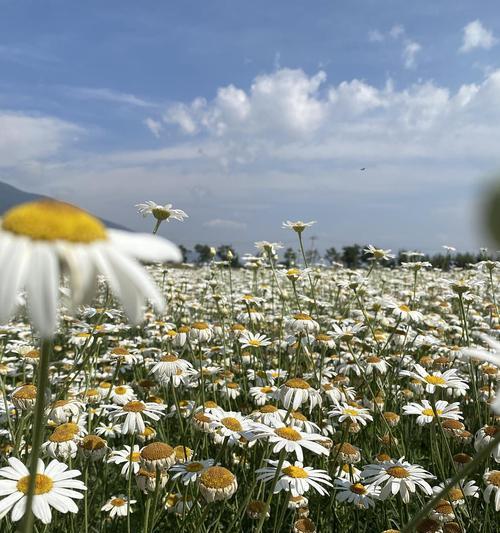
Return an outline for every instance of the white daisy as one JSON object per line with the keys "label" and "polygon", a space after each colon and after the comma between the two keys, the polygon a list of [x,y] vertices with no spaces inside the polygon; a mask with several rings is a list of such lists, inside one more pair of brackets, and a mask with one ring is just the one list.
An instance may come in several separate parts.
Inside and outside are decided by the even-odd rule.
{"label": "white daisy", "polygon": [[[78,508],[73,500],[84,498],[78,490],[86,490],[84,483],[76,479],[81,473],[77,470],[69,470],[67,465],[56,460],[52,460],[46,468],[43,461],[38,460],[32,509],[34,516],[45,524],[49,524],[52,519],[51,507],[62,513],[72,512],[77,514]],[[0,495],[5,497],[0,500],[0,519],[12,510],[10,519],[14,522],[19,521],[25,513],[30,475],[25,465],[15,457],[8,458],[9,466],[0,469]]]}
{"label": "white daisy", "polygon": [[414,371],[402,370],[399,375],[412,377],[425,385],[425,391],[432,394],[438,388],[454,389],[465,390],[469,388],[468,384],[461,378],[457,374],[457,369],[450,369],[444,372],[437,371],[432,373],[427,372],[420,364],[414,364]]}
{"label": "white daisy", "polygon": [[438,400],[435,405],[436,413],[434,410],[430,402],[424,399],[421,403],[413,402],[402,407],[405,415],[418,415],[417,422],[420,425],[430,423],[434,420],[436,416],[441,419],[447,419],[460,420],[464,417],[460,414],[459,403],[457,402],[449,404],[447,401],[442,400]]}
{"label": "white daisy", "polygon": [[[289,461],[284,461],[280,471],[278,479],[274,489],[275,494],[283,490],[291,493],[293,497],[301,496],[312,488],[316,490],[320,495],[325,496],[329,492],[321,485],[332,486],[331,478],[325,470],[315,469],[311,467],[304,467],[302,463],[297,461],[292,465]],[[266,460],[271,466],[262,468],[257,470],[257,480],[265,482],[271,481],[275,478],[277,467],[280,461]]]}
{"label": "white daisy", "polygon": [[125,495],[120,495],[116,496],[112,496],[101,509],[101,511],[105,511],[109,513],[110,518],[119,517],[125,517],[133,512],[132,505],[136,503],[136,500],[131,500],[129,501]]}
{"label": "white daisy", "polygon": [[435,479],[435,477],[418,465],[414,465],[404,460],[404,457],[397,460],[392,460],[386,461],[380,464],[371,464],[366,466],[362,472],[361,477],[367,483],[376,487],[383,485],[380,495],[380,499],[384,500],[399,493],[404,503],[408,503],[410,499],[410,495],[415,492],[418,486],[425,494],[430,495],[434,494],[431,487],[425,479]]}
{"label": "white daisy", "polygon": [[172,475],[172,480],[179,478],[184,485],[187,485],[197,480],[207,468],[211,467],[214,463],[214,459],[206,459],[208,460],[194,461],[189,461],[177,464],[171,467],[169,471]]}
{"label": "white daisy", "polygon": [[146,427],[143,418],[145,416],[157,422],[164,413],[166,407],[165,405],[152,402],[145,402],[134,400],[122,405],[109,405],[105,407],[111,410],[110,417],[114,420],[125,416],[125,420],[122,422],[121,433],[126,434],[143,433]]}
{"label": "white daisy", "polygon": [[2,273],[0,280],[0,323],[6,323],[15,311],[18,293],[25,287],[27,294],[32,323],[44,338],[52,336],[56,328],[58,307],[60,277],[62,272],[68,277],[71,289],[71,300],[74,305],[88,303],[95,294],[98,274],[102,274],[108,281],[113,292],[122,302],[131,322],[138,323],[142,315],[142,305],[145,299],[151,300],[159,312],[163,309],[163,299],[151,279],[135,260],[164,261],[169,260],[180,261],[182,257],[177,247],[168,241],[151,236],[108,229],[96,218],[73,205],[50,200],[41,200],[18,205],[7,211],[0,222],[0,269]]}
{"label": "white daisy", "polygon": [[329,450],[317,442],[325,439],[321,434],[313,434],[302,432],[296,428],[280,424],[278,427],[270,428],[262,424],[256,424],[254,428],[254,438],[262,439],[267,438],[271,444],[274,444],[273,453],[278,453],[283,449],[289,453],[293,452],[299,461],[303,461],[303,448],[319,455],[329,455]]}
{"label": "white daisy", "polygon": [[334,487],[336,490],[336,500],[340,502],[346,502],[354,504],[354,507],[366,509],[375,505],[375,500],[380,496],[380,490],[379,486],[365,485],[358,481],[354,483],[348,479],[337,478],[334,482]]}

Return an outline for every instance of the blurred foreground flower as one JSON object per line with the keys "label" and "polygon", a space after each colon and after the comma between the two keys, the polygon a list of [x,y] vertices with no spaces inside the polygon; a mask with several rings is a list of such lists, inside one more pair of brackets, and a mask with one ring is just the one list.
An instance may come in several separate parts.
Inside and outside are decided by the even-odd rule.
{"label": "blurred foreground flower", "polygon": [[44,338],[51,337],[56,329],[58,304],[59,284],[61,274],[68,276],[71,290],[71,301],[74,306],[90,302],[95,293],[98,274],[102,274],[107,280],[114,294],[120,299],[131,322],[137,323],[140,319],[144,300],[151,299],[157,311],[163,310],[163,299],[152,281],[136,260],[153,261],[179,261],[183,258],[177,246],[166,240],[146,235],[108,229],[95,217],[73,205],[51,200],[42,200],[18,205],[6,212],[1,222],[0,237],[0,302],[0,323],[7,322],[15,311],[19,291],[25,288],[27,292],[30,316],[35,327]]}

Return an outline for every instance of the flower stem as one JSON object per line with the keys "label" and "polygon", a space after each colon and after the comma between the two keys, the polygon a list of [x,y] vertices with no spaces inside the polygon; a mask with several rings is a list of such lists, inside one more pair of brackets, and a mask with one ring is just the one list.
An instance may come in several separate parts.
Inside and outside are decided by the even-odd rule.
{"label": "flower stem", "polygon": [[40,448],[43,441],[43,437],[45,402],[45,396],[48,383],[48,375],[50,359],[52,348],[51,340],[43,339],[41,345],[40,363],[39,363],[36,400],[33,416],[32,437],[32,444],[29,468],[30,473],[25,515],[22,530],[23,533],[30,533],[33,531],[34,519],[32,511],[32,506],[34,494],[38,459],[40,452]]}
{"label": "flower stem", "polygon": [[402,529],[402,533],[409,533],[415,530],[416,525],[424,518],[425,518],[439,500],[444,498],[453,487],[463,479],[473,472],[478,466],[481,461],[487,458],[492,451],[500,442],[500,431],[489,443],[487,446],[480,450],[473,460],[455,474],[440,492],[434,495],[427,503]]}

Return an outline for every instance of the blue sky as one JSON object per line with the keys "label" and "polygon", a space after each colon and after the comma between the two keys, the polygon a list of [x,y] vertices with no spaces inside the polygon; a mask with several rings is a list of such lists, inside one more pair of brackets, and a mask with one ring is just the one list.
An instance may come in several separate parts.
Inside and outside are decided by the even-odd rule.
{"label": "blue sky", "polygon": [[162,228],[162,233],[184,244],[232,242],[241,249],[250,250],[254,240],[294,241],[281,227],[282,219],[318,220],[314,232],[321,247],[358,241],[387,247],[438,250],[444,243],[471,250],[485,243],[477,225],[477,203],[484,183],[500,169],[500,8],[497,1],[429,0],[406,2],[393,0],[309,1],[286,0],[245,2],[237,0],[139,2],[13,1],[0,0],[0,179],[30,191],[41,192],[79,204],[96,213],[136,229],[148,229],[151,223],[137,216],[133,204],[150,199],[184,209],[191,217],[182,224],[174,222]]}

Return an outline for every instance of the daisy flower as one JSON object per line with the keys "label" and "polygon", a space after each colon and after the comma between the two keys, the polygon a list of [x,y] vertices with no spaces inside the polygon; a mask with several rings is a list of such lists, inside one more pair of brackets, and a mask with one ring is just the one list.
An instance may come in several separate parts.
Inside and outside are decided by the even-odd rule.
{"label": "daisy flower", "polygon": [[[476,451],[479,451],[488,445],[496,436],[499,431],[500,433],[500,426],[495,426],[485,425],[476,432],[474,440],[474,447]],[[498,443],[492,451],[490,455],[494,458],[495,462],[500,463],[500,443]]]}
{"label": "daisy flower", "polygon": [[367,509],[375,505],[375,500],[379,498],[380,494],[380,490],[379,486],[365,485],[359,482],[354,482],[354,483],[347,479],[337,478],[334,482],[334,487],[336,491],[335,497],[337,501],[351,503],[358,508]]}
{"label": "daisy flower", "polygon": [[[483,335],[481,337],[484,343],[488,345],[491,351],[479,348],[466,348],[462,350],[462,354],[466,357],[483,361],[500,368],[500,343],[489,336]],[[500,414],[500,383],[497,389],[495,401],[492,405],[492,409],[495,413]]]}
{"label": "daisy flower", "polygon": [[[470,497],[479,498],[479,489],[474,480],[464,481],[466,480],[461,480],[458,484],[452,487],[448,492],[444,498],[452,504],[461,506],[465,504],[465,498]],[[448,479],[433,488],[434,495],[440,493],[445,487],[449,483],[450,479]]]}
{"label": "daisy flower", "polygon": [[[278,479],[274,489],[274,494],[283,491],[291,492],[292,497],[301,496],[312,488],[322,496],[328,495],[328,491],[321,485],[332,486],[331,478],[325,470],[315,469],[311,467],[304,467],[302,463],[297,461],[292,465],[289,461],[284,461],[280,471]],[[266,460],[271,466],[262,468],[257,470],[257,480],[265,482],[272,481],[275,477],[279,461]]]}
{"label": "daisy flower", "polygon": [[113,463],[118,465],[123,464],[121,475],[128,477],[129,469],[131,466],[133,474],[137,474],[140,468],[140,463],[141,457],[140,450],[138,445],[134,445],[133,451],[129,445],[125,445],[123,450],[113,450],[107,460],[108,463]]}
{"label": "daisy flower", "polygon": [[171,467],[169,471],[172,475],[172,480],[180,478],[180,481],[185,485],[187,485],[198,480],[205,470],[214,465],[214,459],[206,459],[208,460],[194,461],[188,461],[183,463],[179,463]]}
{"label": "daisy flower", "polygon": [[247,331],[240,336],[238,340],[243,345],[240,347],[245,348],[249,347],[253,348],[257,348],[269,346],[271,343],[270,339],[264,335],[256,333],[249,332]]}
{"label": "daisy flower", "polygon": [[234,445],[239,443],[242,436],[249,439],[254,425],[250,420],[244,417],[238,412],[226,412],[222,410],[215,410],[212,414],[212,421],[210,424],[210,428],[215,431],[216,442],[222,441],[227,438],[230,445]]}
{"label": "daisy flower", "polygon": [[419,364],[414,364],[414,371],[404,370],[400,372],[400,376],[408,376],[417,380],[425,386],[425,391],[431,394],[435,392],[436,388],[446,388],[464,390],[468,389],[469,387],[467,383],[457,375],[457,369],[450,369],[442,373],[439,371],[430,373]]}
{"label": "daisy flower", "polygon": [[321,434],[312,434],[303,432],[294,427],[287,426],[281,423],[278,427],[270,428],[262,424],[256,424],[254,428],[254,439],[267,438],[270,443],[274,444],[273,453],[279,453],[283,448],[288,453],[294,453],[299,461],[303,461],[303,448],[319,455],[329,455],[329,450],[317,442],[325,439]]}
{"label": "daisy flower", "polygon": [[61,273],[69,278],[71,302],[76,306],[90,301],[95,294],[97,275],[102,274],[107,280],[114,294],[120,299],[131,322],[138,323],[142,315],[142,304],[146,298],[151,300],[158,312],[163,309],[163,299],[150,277],[135,260],[162,261],[180,261],[182,257],[177,247],[168,241],[156,237],[108,229],[95,217],[73,205],[51,200],[38,200],[13,207],[4,214],[0,224],[0,269],[2,273],[0,288],[2,303],[0,307],[0,323],[7,323],[15,310],[18,292],[26,288],[29,305],[29,311],[33,324],[43,337],[51,337],[56,329],[59,294],[59,285]]}
{"label": "daisy flower", "polygon": [[134,400],[122,405],[109,405],[105,407],[112,411],[109,416],[114,420],[124,417],[126,419],[122,422],[121,433],[126,434],[143,433],[146,427],[143,418],[145,416],[157,422],[163,414],[166,408],[165,405],[152,402],[145,402]]}
{"label": "daisy flower", "polygon": [[160,205],[153,201],[146,201],[143,203],[139,203],[134,206],[138,208],[138,212],[145,217],[151,215],[158,221],[168,221],[171,219],[182,221],[189,216],[181,209],[174,209],[171,204]]}
{"label": "daisy flower", "polygon": [[121,517],[125,517],[129,514],[133,513],[132,505],[136,503],[136,500],[131,500],[129,501],[125,495],[122,494],[117,496],[112,496],[101,509],[101,511],[105,511],[109,513],[110,518]]}
{"label": "daisy flower", "polygon": [[193,369],[192,363],[178,357],[174,354],[164,354],[157,363],[155,363],[150,372],[162,382],[167,381],[173,376],[177,375],[179,371],[186,372]]}
{"label": "daisy flower", "polygon": [[339,417],[338,419],[340,423],[344,422],[346,420],[363,425],[363,426],[367,424],[367,421],[372,421],[373,417],[369,414],[369,410],[367,409],[351,405],[346,403],[342,403],[333,408],[328,414],[332,417]]}
{"label": "daisy flower", "polygon": [[[52,519],[51,507],[62,513],[78,513],[78,508],[73,499],[83,499],[83,494],[77,491],[87,490],[83,482],[74,478],[80,476],[81,472],[77,470],[68,470],[68,466],[54,459],[45,467],[43,461],[39,459],[37,466],[32,510],[35,517],[45,524],[49,524]],[[5,497],[0,500],[0,518],[4,517],[11,510],[11,520],[15,522],[19,521],[25,513],[30,475],[25,465],[15,457],[8,458],[9,466],[0,468],[0,494]]]}
{"label": "daisy flower", "polygon": [[377,248],[370,244],[363,251],[365,254],[370,256],[368,260],[373,260],[377,261],[394,259],[395,255],[390,253],[392,251],[389,249],[385,250],[380,248]]}
{"label": "daisy flower", "polygon": [[380,495],[380,499],[384,500],[399,493],[404,503],[410,502],[410,495],[415,492],[417,487],[429,496],[433,494],[432,488],[425,479],[435,479],[435,477],[418,465],[413,465],[402,458],[398,460],[392,460],[386,461],[380,464],[371,464],[366,466],[362,472],[361,477],[367,483],[376,487],[383,485]]}
{"label": "daisy flower", "polygon": [[287,221],[282,223],[282,228],[285,229],[290,229],[299,234],[301,234],[306,228],[310,227],[316,223],[316,221],[305,222],[298,220],[300,221],[291,221],[287,220]]}
{"label": "daisy flower", "polygon": [[437,412],[435,413],[431,404],[429,401],[424,399],[421,403],[413,402],[402,407],[405,415],[418,415],[417,422],[420,425],[431,423],[435,419],[436,413],[438,418],[443,419],[461,420],[464,417],[460,414],[459,403],[457,402],[449,404],[447,401],[441,400],[437,401],[435,407]]}
{"label": "daisy flower", "polygon": [[493,498],[495,511],[500,511],[500,470],[488,470],[483,474],[483,479],[486,485],[483,494],[484,500],[488,503],[493,496]]}
{"label": "daisy flower", "polygon": [[208,503],[216,501],[226,500],[232,497],[238,488],[238,484],[236,476],[226,468],[219,466],[211,466],[202,473],[199,480],[199,488],[201,493],[207,502]]}
{"label": "daisy flower", "polygon": [[301,378],[293,378],[288,380],[282,385],[277,393],[277,395],[285,408],[289,410],[290,406],[293,410],[298,410],[301,405],[308,402],[310,411],[317,405],[321,405],[322,401],[320,393],[310,386],[308,382]]}

